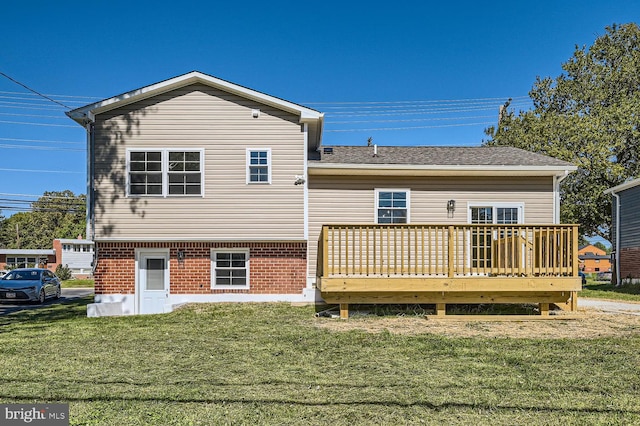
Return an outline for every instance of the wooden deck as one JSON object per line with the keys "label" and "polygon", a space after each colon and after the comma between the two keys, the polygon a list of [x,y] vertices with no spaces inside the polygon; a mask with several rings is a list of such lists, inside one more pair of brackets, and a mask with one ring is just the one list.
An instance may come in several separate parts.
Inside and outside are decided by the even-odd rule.
{"label": "wooden deck", "polygon": [[404,225],[323,225],[318,245],[317,287],[326,303],[340,304],[342,318],[348,317],[348,304],[413,303],[436,304],[437,315],[444,315],[446,304],[466,303],[538,303],[542,315],[548,315],[549,305],[553,303],[570,310],[576,310],[577,293],[581,288],[581,280],[578,274],[578,225],[446,225],[428,224]]}

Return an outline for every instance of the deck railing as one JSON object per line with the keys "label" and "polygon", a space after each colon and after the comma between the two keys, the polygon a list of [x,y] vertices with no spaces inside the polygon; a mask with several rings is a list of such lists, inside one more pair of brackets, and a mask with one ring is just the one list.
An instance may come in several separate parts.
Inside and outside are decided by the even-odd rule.
{"label": "deck railing", "polygon": [[431,277],[435,276],[450,277],[477,275],[482,276],[561,276],[578,277],[578,225],[471,225],[395,224],[391,225],[323,225],[318,245],[318,277],[355,276],[382,276],[389,277],[418,276]]}

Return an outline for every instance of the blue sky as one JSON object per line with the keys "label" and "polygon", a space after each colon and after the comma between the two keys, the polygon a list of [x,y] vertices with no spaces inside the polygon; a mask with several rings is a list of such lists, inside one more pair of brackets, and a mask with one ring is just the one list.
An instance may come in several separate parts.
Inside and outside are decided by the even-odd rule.
{"label": "blue sky", "polygon": [[[558,76],[562,65],[573,53],[575,45],[590,45],[608,24],[639,21],[640,7],[636,1],[593,1],[481,2],[477,1],[319,2],[174,2],[118,1],[77,3],[28,0],[3,4],[0,20],[0,71],[72,108],[196,70],[326,112],[325,144],[365,144],[369,136],[379,145],[479,145],[484,137],[483,129],[497,120],[498,106],[510,97],[519,108],[528,108],[527,94],[537,76]],[[68,189],[78,194],[86,192],[84,130],[64,116],[64,108],[35,96],[0,75],[0,199],[16,199],[18,194],[34,195]]]}

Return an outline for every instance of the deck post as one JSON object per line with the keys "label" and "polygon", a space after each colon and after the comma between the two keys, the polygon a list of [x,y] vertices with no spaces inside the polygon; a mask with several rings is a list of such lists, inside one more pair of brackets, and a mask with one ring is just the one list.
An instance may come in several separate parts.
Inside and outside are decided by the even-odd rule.
{"label": "deck post", "polygon": [[436,315],[439,316],[445,316],[446,314],[446,304],[444,303],[437,303],[436,306]]}
{"label": "deck post", "polygon": [[[323,226],[321,231],[322,251],[322,275],[327,276],[334,271],[329,271],[329,249],[328,245],[329,243],[328,238],[329,230],[327,226]],[[336,249],[334,248],[336,247],[332,248],[332,252]]]}
{"label": "deck post", "polygon": [[571,251],[572,273],[572,277],[578,277],[579,267],[578,249],[579,245],[578,236],[578,231],[579,229],[577,225],[572,226],[572,238]]}
{"label": "deck post", "polygon": [[349,315],[349,304],[345,303],[341,303],[340,306],[340,318],[343,319],[348,319]]}
{"label": "deck post", "polygon": [[542,316],[548,316],[549,314],[549,303],[539,303],[539,308],[541,317]]}
{"label": "deck post", "polygon": [[454,226],[449,226],[448,229],[448,261],[447,259],[448,265],[448,277],[453,278],[454,276],[454,243]]}
{"label": "deck post", "polygon": [[571,313],[572,312],[576,312],[578,309],[578,292],[576,291],[572,291],[570,297],[569,304]]}

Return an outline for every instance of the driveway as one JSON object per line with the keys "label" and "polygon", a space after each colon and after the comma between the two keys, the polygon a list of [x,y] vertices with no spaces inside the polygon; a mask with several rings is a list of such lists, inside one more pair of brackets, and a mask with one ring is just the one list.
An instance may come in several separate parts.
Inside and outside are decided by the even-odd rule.
{"label": "driveway", "polygon": [[19,311],[31,309],[37,309],[41,307],[63,303],[67,301],[91,295],[95,292],[93,288],[62,288],[62,297],[59,299],[47,299],[45,303],[41,305],[22,302],[23,303],[0,303],[0,316]]}
{"label": "driveway", "polygon": [[578,298],[578,307],[598,310],[611,313],[621,313],[635,315],[640,315],[640,303],[624,302],[586,298]]}

